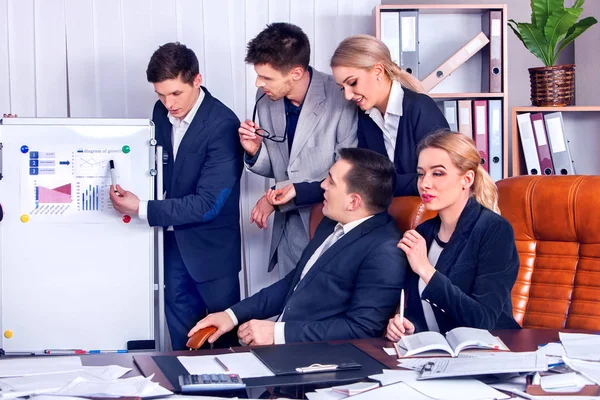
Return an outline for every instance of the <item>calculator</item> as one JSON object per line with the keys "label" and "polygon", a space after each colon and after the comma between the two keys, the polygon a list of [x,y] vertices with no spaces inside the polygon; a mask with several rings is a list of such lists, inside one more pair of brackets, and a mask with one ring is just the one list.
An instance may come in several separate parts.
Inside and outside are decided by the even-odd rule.
{"label": "calculator", "polygon": [[179,375],[179,382],[182,393],[189,393],[209,391],[230,390],[244,389],[246,385],[237,374],[201,374]]}

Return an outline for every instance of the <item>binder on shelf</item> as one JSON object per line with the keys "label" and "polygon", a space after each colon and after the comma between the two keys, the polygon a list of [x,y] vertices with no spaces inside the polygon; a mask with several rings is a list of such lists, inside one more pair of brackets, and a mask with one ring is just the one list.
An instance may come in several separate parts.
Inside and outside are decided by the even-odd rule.
{"label": "binder on shelf", "polygon": [[540,166],[537,152],[537,148],[534,136],[530,115],[530,113],[517,114],[517,122],[523,150],[528,175],[536,175],[540,174]]}
{"label": "binder on shelf", "polygon": [[399,11],[400,29],[400,67],[409,73],[418,78],[419,58],[418,27],[418,11],[414,10],[414,11]]}
{"label": "binder on shelf", "polygon": [[565,135],[564,126],[561,112],[556,112],[543,115],[546,125],[546,129],[550,146],[551,154],[555,173],[558,175],[575,175],[575,166],[571,156],[567,139]]}
{"label": "binder on shelf", "polygon": [[430,74],[421,82],[426,92],[428,92],[449,76],[459,67],[467,61],[487,44],[489,43],[489,40],[483,32],[481,32],[460,49],[452,56]]}
{"label": "binder on shelf", "polygon": [[540,161],[541,173],[544,175],[553,175],[554,173],[553,165],[547,138],[543,115],[542,113],[531,114],[531,120],[533,127],[538,153],[539,163]]}
{"label": "binder on shelf", "polygon": [[449,125],[450,131],[458,132],[457,111],[457,101],[443,101],[443,109],[444,115]]}
{"label": "binder on shelf", "polygon": [[490,40],[489,45],[482,50],[482,92],[498,93],[502,92],[502,11],[491,11],[483,14],[482,19],[482,28],[483,32]]}
{"label": "binder on shelf", "polygon": [[473,122],[473,139],[481,157],[481,165],[488,173],[489,171],[488,127],[488,107],[487,100],[475,100],[473,103],[473,111],[474,115]]}
{"label": "binder on shelf", "polygon": [[392,61],[398,65],[400,65],[400,27],[399,12],[395,11],[381,11],[381,40],[389,49]]}
{"label": "binder on shelf", "polygon": [[471,114],[472,102],[471,100],[458,100],[458,131],[472,139],[473,139],[472,126],[472,118]]}
{"label": "binder on shelf", "polygon": [[488,123],[489,145],[489,171],[491,178],[495,181],[503,179],[503,149],[502,136],[503,129],[502,106],[502,100],[488,100]]}

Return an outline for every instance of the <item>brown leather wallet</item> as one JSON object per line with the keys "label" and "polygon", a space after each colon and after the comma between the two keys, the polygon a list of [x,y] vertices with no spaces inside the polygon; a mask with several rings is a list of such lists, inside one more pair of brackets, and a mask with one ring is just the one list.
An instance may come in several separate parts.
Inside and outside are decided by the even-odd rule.
{"label": "brown leather wallet", "polygon": [[218,328],[212,326],[201,329],[197,332],[191,337],[187,341],[186,345],[188,348],[196,350],[202,346],[210,336],[216,332]]}

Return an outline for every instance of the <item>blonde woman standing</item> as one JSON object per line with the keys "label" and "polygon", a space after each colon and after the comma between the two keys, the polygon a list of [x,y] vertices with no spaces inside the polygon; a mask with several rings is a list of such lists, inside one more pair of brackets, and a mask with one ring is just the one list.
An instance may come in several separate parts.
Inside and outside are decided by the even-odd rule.
{"label": "blonde woman standing", "polygon": [[440,132],[426,137],[418,146],[418,189],[426,209],[438,211],[438,216],[419,225],[416,229],[405,232],[398,245],[406,255],[413,273],[407,278],[407,297],[405,317],[402,322],[398,314],[389,321],[386,335],[388,339],[395,341],[406,335],[421,331],[436,331],[444,333],[454,328],[463,326],[485,329],[519,329],[512,315],[511,290],[516,280],[519,268],[519,260],[512,227],[499,213],[497,200],[498,194],[494,183],[480,164],[480,156],[472,140],[463,135],[446,132]]}
{"label": "blonde woman standing", "polygon": [[[330,63],[335,80],[343,92],[347,100],[352,101],[358,106],[358,147],[373,150],[387,157],[394,163],[397,174],[395,196],[418,195],[416,167],[417,162],[416,145],[426,136],[438,130],[448,130],[449,126],[444,116],[434,101],[424,93],[420,82],[402,69],[392,61],[389,50],[384,43],[370,35],[354,35],[343,40],[334,52]],[[297,205],[305,205],[322,201],[322,191],[317,183],[305,182],[287,186],[281,189],[270,191],[267,196],[270,202],[275,205],[282,204],[294,198]]]}

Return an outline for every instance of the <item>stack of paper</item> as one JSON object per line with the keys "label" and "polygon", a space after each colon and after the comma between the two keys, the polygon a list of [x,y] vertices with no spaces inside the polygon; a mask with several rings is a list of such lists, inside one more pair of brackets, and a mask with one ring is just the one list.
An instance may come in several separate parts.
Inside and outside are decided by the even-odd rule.
{"label": "stack of paper", "polygon": [[566,333],[560,332],[559,336],[563,346],[564,346],[567,356],[571,359],[578,359],[590,361],[600,361],[600,335],[590,334],[582,334]]}
{"label": "stack of paper", "polygon": [[140,376],[130,378],[107,381],[92,381],[79,377],[77,378],[67,386],[53,393],[54,395],[69,396],[102,397],[144,397],[152,398],[171,395],[173,393],[151,380],[153,376],[147,378]]}
{"label": "stack of paper", "polygon": [[177,358],[189,374],[204,374],[227,373],[239,375],[242,379],[247,378],[252,378],[270,376],[274,376],[273,372],[269,369],[258,359],[254,353],[248,352],[242,353],[234,353],[217,355],[220,362],[227,367],[229,371],[225,371],[221,365],[217,361],[215,356],[182,356]]}
{"label": "stack of paper", "polygon": [[49,374],[73,372],[79,372],[83,370],[80,357],[24,357],[22,358],[5,359],[0,362],[0,378],[24,376],[31,376]]}

